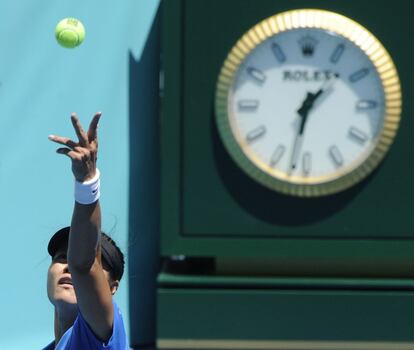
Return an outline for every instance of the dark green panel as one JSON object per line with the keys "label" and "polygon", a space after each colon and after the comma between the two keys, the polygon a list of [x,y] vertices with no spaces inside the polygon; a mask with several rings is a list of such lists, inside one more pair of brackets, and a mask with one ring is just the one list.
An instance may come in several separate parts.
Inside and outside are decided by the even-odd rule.
{"label": "dark green panel", "polygon": [[408,117],[413,107],[406,93],[404,100],[404,118],[397,141],[381,168],[360,186],[342,194],[321,199],[297,199],[275,194],[259,185],[242,173],[227,155],[218,137],[212,113],[215,84],[222,63],[227,53],[242,34],[261,19],[288,9],[304,7],[323,8],[339,12],[358,21],[374,33],[390,51],[401,74],[403,86],[408,86],[414,75],[411,65],[403,66],[403,57],[409,55],[407,44],[414,34],[414,30],[403,23],[409,23],[408,11],[411,6],[399,1],[398,16],[389,17],[389,1],[375,2],[375,16],[373,16],[373,1],[235,1],[209,1],[209,7],[201,0],[185,1],[184,21],[185,31],[184,52],[185,56],[183,122],[184,139],[183,160],[183,234],[188,235],[213,235],[264,236],[349,237],[412,236],[414,232],[414,222],[411,212],[410,200],[414,195],[414,184],[411,180],[412,176],[407,170],[407,163],[414,145],[414,140],[406,130],[414,129],[414,120]]}
{"label": "dark green panel", "polygon": [[[304,341],[307,345],[296,350],[309,349],[328,341],[336,343],[328,349],[345,349],[352,342],[361,342],[362,348],[395,349],[414,348],[413,323],[410,310],[414,307],[413,280],[406,277],[414,277],[414,217],[412,213],[414,193],[410,164],[414,141],[412,137],[414,104],[409,90],[414,73],[411,64],[412,49],[410,45],[414,30],[410,24],[414,5],[401,0],[391,1],[348,0],[324,1],[265,0],[168,0],[163,2],[163,63],[165,82],[162,101],[161,144],[162,189],[161,194],[161,227],[162,255],[215,256],[216,276],[185,276],[161,274],[158,280],[157,332],[159,349],[187,348],[208,348],[205,341],[283,341],[289,342]],[[241,35],[260,20],[282,11],[303,7],[328,9],[345,15],[359,22],[372,32],[390,52],[399,72],[403,90],[403,109],[402,122],[395,142],[381,167],[362,183],[338,195],[316,199],[300,199],[279,195],[255,183],[238,168],[227,154],[219,137],[214,121],[214,93],[217,76],[228,52]],[[268,275],[289,276],[285,278],[273,278]],[[221,343],[222,348],[230,348],[228,343]],[[262,278],[245,277],[261,274]]]}
{"label": "dark green panel", "polygon": [[161,149],[160,159],[161,179],[161,232],[167,228],[167,232],[180,232],[179,214],[180,192],[180,173],[181,146],[180,142],[181,134],[180,124],[181,106],[181,86],[182,69],[183,65],[182,61],[181,42],[181,21],[182,9],[179,1],[164,1],[161,10],[162,21],[161,36],[161,68],[164,75],[164,85],[160,92],[161,98],[161,104],[160,108],[161,112],[160,137]]}
{"label": "dark green panel", "polygon": [[254,278],[241,289],[234,285],[235,281],[230,279],[222,285],[217,284],[208,289],[199,288],[194,284],[192,289],[181,287],[158,288],[158,340],[167,339],[204,340],[208,339],[229,340],[261,340],[354,341],[414,341],[412,330],[414,323],[408,311],[414,307],[414,295],[412,291],[396,290],[376,290],[320,289],[313,283],[313,290],[303,286],[299,289],[291,288],[281,289],[263,288],[263,284],[255,285]]}
{"label": "dark green panel", "polygon": [[[264,0],[175,0],[164,2],[164,41],[163,57],[165,72],[165,90],[162,119],[162,248],[164,254],[223,255],[247,255],[251,249],[258,255],[265,251],[276,256],[281,255],[287,246],[298,256],[302,253],[319,256],[323,249],[336,249],[335,254],[350,259],[364,255],[358,251],[362,240],[365,250],[378,249],[374,254],[379,259],[384,256],[390,259],[398,256],[400,247],[411,247],[411,239],[414,234],[414,220],[411,201],[414,196],[414,185],[409,168],[414,141],[412,137],[414,102],[409,93],[409,87],[414,74],[411,64],[412,49],[409,44],[414,34],[410,18],[414,6],[404,1],[390,1],[348,0],[326,1]],[[293,8],[321,8],[341,13],[359,22],[376,35],[391,54],[399,72],[403,90],[403,113],[401,126],[395,142],[381,167],[364,182],[341,194],[319,199],[300,199],[279,195],[255,183],[236,166],[225,151],[217,132],[214,119],[214,93],[216,81],[222,62],[235,42],[247,29],[266,17]],[[307,249],[312,245],[306,239],[317,239],[316,246],[326,238],[324,244],[309,253]],[[407,238],[407,241],[401,240],[390,246],[390,239]],[[414,253],[407,252],[406,261],[413,261]]]}

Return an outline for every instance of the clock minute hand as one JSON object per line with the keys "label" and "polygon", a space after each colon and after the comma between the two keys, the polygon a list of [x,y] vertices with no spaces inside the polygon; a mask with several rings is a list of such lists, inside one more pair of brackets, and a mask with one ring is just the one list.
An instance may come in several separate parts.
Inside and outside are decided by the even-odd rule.
{"label": "clock minute hand", "polygon": [[301,118],[301,122],[295,137],[291,158],[290,165],[290,171],[294,170],[296,166],[297,161],[303,138],[303,135],[305,127],[309,112],[312,107],[314,102],[323,91],[321,88],[318,92],[312,93],[308,92],[306,97],[301,106],[297,111]]}
{"label": "clock minute hand", "polygon": [[320,90],[315,94],[308,92],[306,98],[299,109],[297,111],[301,118],[301,121],[299,129],[299,134],[302,135],[305,127],[309,112],[312,107],[314,102],[317,98],[322,92]]}
{"label": "clock minute hand", "polygon": [[291,158],[290,166],[290,170],[293,170],[296,166],[297,161],[302,142],[304,132],[309,113],[315,102],[325,91],[329,90],[336,81],[339,76],[338,74],[335,74],[333,79],[330,79],[324,82],[320,89],[314,93],[308,92],[306,97],[301,106],[297,111],[297,112],[301,118],[301,120],[299,128],[295,138],[294,145]]}

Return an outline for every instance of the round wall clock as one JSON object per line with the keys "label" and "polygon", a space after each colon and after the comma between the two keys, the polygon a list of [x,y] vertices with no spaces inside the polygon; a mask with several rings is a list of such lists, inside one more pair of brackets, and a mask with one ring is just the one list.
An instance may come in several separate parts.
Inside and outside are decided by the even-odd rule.
{"label": "round wall clock", "polygon": [[399,125],[401,112],[401,90],[398,75],[392,59],[378,39],[362,26],[354,21],[337,13],[311,9],[301,9],[281,13],[264,20],[253,27],[238,40],[228,55],[221,69],[216,89],[216,119],[220,135],[226,148],[236,163],[256,181],[276,191],[290,195],[307,197],[329,195],[346,189],[361,181],[377,167],[387,152],[395,136]]}

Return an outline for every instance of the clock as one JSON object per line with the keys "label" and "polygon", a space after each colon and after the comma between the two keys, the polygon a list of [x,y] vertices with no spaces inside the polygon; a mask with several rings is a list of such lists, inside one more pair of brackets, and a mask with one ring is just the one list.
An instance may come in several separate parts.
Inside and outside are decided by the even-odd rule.
{"label": "clock", "polygon": [[215,102],[216,120],[220,136],[227,150],[235,162],[254,180],[271,189],[288,195],[310,197],[330,195],[347,189],[363,180],[378,166],[388,151],[396,135],[400,121],[402,103],[400,82],[396,68],[389,54],[379,40],[360,24],[342,15],[328,11],[311,9],[300,9],[277,14],[260,22],[245,33],[235,44],[224,61],[217,82]]}

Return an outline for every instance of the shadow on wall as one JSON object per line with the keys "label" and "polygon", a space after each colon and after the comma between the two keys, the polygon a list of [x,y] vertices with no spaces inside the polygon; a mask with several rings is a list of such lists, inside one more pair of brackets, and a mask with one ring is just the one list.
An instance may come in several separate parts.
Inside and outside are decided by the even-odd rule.
{"label": "shadow on wall", "polygon": [[130,348],[149,349],[154,349],[156,338],[156,278],[159,268],[159,185],[160,181],[159,150],[159,81],[160,59],[160,9],[158,8],[139,62],[129,53],[129,149],[130,153],[129,164],[129,242],[128,246],[129,266],[129,301],[130,323]]}

